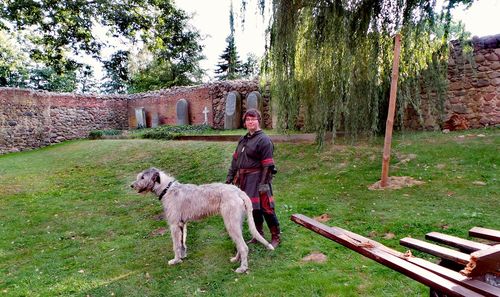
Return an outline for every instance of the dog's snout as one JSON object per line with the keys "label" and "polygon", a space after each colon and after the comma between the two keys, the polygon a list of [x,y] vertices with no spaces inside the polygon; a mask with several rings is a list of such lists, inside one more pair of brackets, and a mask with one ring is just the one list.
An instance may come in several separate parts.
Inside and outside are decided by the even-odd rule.
{"label": "dog's snout", "polygon": [[132,188],[134,188],[134,185],[132,184],[129,186]]}

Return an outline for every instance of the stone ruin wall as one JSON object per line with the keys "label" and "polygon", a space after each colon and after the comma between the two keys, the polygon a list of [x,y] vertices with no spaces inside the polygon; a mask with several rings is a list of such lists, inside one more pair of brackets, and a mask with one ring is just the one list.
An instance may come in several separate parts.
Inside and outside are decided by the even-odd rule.
{"label": "stone ruin wall", "polygon": [[[190,87],[178,87],[156,92],[151,92],[132,95],[101,95],[87,94],[83,95],[54,93],[12,88],[0,88],[0,154],[36,148],[68,140],[88,137],[90,131],[115,129],[120,130],[138,127],[135,115],[135,108],[143,107],[145,111],[147,128],[152,126],[152,115],[156,113],[160,124],[176,125],[176,104],[179,99],[186,99],[189,103],[189,124],[203,124],[204,120],[203,110],[207,106],[209,110],[208,117],[209,125],[215,128],[223,128],[224,124],[225,99],[229,91],[236,91],[240,93],[242,100],[242,109],[245,110],[246,96],[252,91],[258,91],[258,81],[237,81],[220,82]],[[269,96],[262,95],[264,103],[264,121],[265,127],[271,128],[271,118],[269,112]]]}
{"label": "stone ruin wall", "polygon": [[127,129],[126,98],[115,96],[79,95],[71,94],[62,94],[47,92],[39,92],[31,90],[10,88],[0,88],[0,154],[36,148],[67,140],[87,137],[90,131],[102,129]]}
{"label": "stone ruin wall", "polygon": [[421,119],[414,110],[407,110],[405,121],[405,127],[415,130],[435,130],[443,128],[441,124],[454,116],[459,116],[469,128],[476,128],[500,125],[500,34],[479,38],[475,36],[472,40],[473,53],[469,56],[463,53],[462,46],[458,40],[450,43],[450,55],[448,63],[448,91],[444,106],[445,114],[441,120],[435,106],[438,99],[427,100],[423,93],[421,107],[422,115]]}
{"label": "stone ruin wall", "polygon": [[[258,81],[235,80],[188,87],[178,87],[160,91],[129,95],[85,95],[63,94],[11,88],[0,88],[0,154],[36,148],[67,140],[87,137],[91,130],[126,129],[137,127],[135,108],[144,107],[147,128],[152,126],[155,115],[159,124],[176,124],[176,104],[179,99],[188,100],[189,124],[202,124],[204,120],[203,109],[209,107],[208,124],[215,128],[223,129],[224,123],[225,101],[229,91],[238,91],[242,99],[242,112],[246,111],[246,97],[250,92],[259,90]],[[415,130],[434,130],[442,128],[441,124],[453,115],[458,115],[466,120],[470,128],[500,125],[500,35],[472,39],[473,55],[469,58],[463,54],[460,43],[452,41],[448,70],[449,90],[444,104],[445,116],[441,119],[435,108],[436,100],[427,100],[422,96],[421,108],[423,112],[420,116],[410,110],[405,113],[404,127]],[[272,128],[269,93],[267,89],[262,93],[264,127]]]}

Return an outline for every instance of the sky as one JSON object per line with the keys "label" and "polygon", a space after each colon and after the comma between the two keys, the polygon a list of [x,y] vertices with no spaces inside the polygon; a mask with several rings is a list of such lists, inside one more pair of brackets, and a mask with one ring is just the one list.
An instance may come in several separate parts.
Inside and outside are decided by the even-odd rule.
{"label": "sky", "polygon": [[465,25],[466,30],[472,33],[472,36],[476,36],[480,37],[500,34],[500,0],[476,0],[469,9],[465,10],[463,6],[453,11],[453,17],[455,21],[461,20]]}
{"label": "sky", "polygon": [[[219,57],[223,52],[227,45],[226,39],[230,33],[229,22],[230,0],[175,0],[176,6],[187,12],[192,18],[190,24],[197,28],[204,38],[202,43],[205,47],[203,52],[207,59],[201,62],[202,68],[206,69],[209,76],[213,77],[216,65],[219,61]],[[235,25],[235,39],[237,51],[242,62],[246,60],[248,54],[253,54],[259,57],[263,55],[265,46],[265,36],[266,22],[260,14],[256,12],[257,5],[255,0],[248,0],[247,9],[244,26],[242,26],[240,4],[242,0],[233,0],[233,6]]]}
{"label": "sky", "polygon": [[[227,45],[225,40],[229,33],[229,13],[231,0],[175,0],[176,5],[192,16],[190,24],[197,28],[205,38],[203,42],[204,46],[204,53],[207,59],[201,63],[202,68],[206,69],[208,74],[213,77],[215,68],[220,56]],[[265,39],[264,32],[266,27],[265,22],[259,14],[255,14],[256,8],[256,4],[255,0],[249,0],[245,17],[244,31],[241,24],[240,0],[233,0],[235,16],[235,37],[237,49],[240,56],[240,60],[244,61],[248,53],[253,53],[259,57],[264,53]],[[484,37],[483,36],[500,34],[500,0],[475,0],[472,6],[466,10],[464,6],[460,6],[452,12],[455,21],[461,20],[465,25],[466,30],[472,33],[472,36]]]}

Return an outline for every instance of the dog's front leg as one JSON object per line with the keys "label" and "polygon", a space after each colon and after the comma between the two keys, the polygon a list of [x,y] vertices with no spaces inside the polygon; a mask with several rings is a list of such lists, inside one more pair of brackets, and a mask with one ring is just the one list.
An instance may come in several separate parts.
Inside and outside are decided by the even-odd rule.
{"label": "dog's front leg", "polygon": [[178,263],[182,262],[182,251],[183,247],[182,238],[182,228],[180,228],[178,224],[171,224],[170,227],[171,235],[173,243],[174,259],[169,260],[168,263],[170,265],[174,265]]}
{"label": "dog's front leg", "polygon": [[187,257],[187,247],[186,243],[187,237],[187,223],[181,223],[180,226],[182,234],[182,241],[181,254],[181,258],[183,259]]}

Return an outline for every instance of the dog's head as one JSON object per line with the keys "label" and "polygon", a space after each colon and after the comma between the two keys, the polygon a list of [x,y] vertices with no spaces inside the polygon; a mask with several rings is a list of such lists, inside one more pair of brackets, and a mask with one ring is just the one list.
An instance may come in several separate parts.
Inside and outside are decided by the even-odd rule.
{"label": "dog's head", "polygon": [[157,169],[153,167],[145,170],[138,174],[135,182],[131,184],[131,187],[137,191],[139,193],[141,193],[152,192],[154,187],[156,183],[160,183],[160,171]]}

